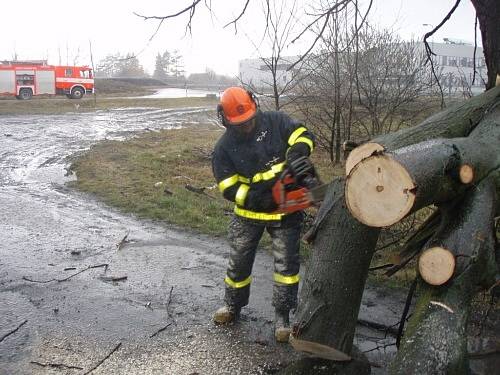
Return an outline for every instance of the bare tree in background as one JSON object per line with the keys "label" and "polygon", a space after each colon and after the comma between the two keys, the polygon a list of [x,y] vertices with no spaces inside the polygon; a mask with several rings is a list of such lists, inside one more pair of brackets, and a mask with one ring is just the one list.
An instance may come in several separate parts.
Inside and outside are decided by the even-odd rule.
{"label": "bare tree in background", "polygon": [[[308,77],[300,80],[297,105],[309,125],[314,130],[319,146],[328,151],[331,161],[336,163],[341,161],[341,145],[349,139],[363,140],[377,135],[395,131],[404,126],[409,126],[417,113],[423,112],[427,106],[428,96],[432,96],[430,78],[425,63],[425,56],[419,44],[415,42],[404,42],[396,35],[388,30],[377,30],[367,24],[360,30],[352,27],[347,13],[342,17],[338,14],[331,17],[329,26],[322,38],[319,53],[310,55],[305,61],[304,73]],[[359,41],[358,45],[351,42],[355,40]],[[422,95],[426,95],[426,100],[421,99]]]}
{"label": "bare tree in background", "polygon": [[316,135],[318,145],[329,153],[331,162],[340,162],[341,156],[341,145],[342,141],[350,138],[353,117],[354,61],[354,50],[352,40],[352,30],[348,23],[349,18],[347,14],[336,14],[330,19],[328,27],[327,34],[323,34],[319,53],[310,55],[304,62],[303,73],[304,77],[299,83],[296,93],[299,99],[296,104],[305,119]]}
{"label": "bare tree in background", "polygon": [[294,15],[297,8],[297,0],[292,2],[284,0],[278,0],[280,1],[266,2],[263,11],[267,21],[267,26],[263,38],[263,42],[266,46],[265,50],[270,50],[270,54],[265,56],[266,52],[260,52],[261,48],[257,46],[256,47],[260,54],[261,66],[255,68],[260,70],[259,75],[261,77],[260,82],[246,81],[244,76],[240,77],[241,83],[257,94],[272,99],[274,109],[278,111],[288,104],[291,104],[289,100],[285,102],[282,98],[294,90],[299,80],[300,66],[290,70],[288,69],[298,58],[290,56],[284,56],[289,45],[297,22]]}
{"label": "bare tree in background", "polygon": [[[356,88],[360,109],[356,111],[357,123],[361,125],[361,129],[357,129],[354,137],[364,139],[399,130],[403,126],[410,126],[417,113],[425,111],[428,104],[432,86],[428,70],[425,64],[426,58],[420,44],[414,41],[404,41],[391,31],[387,30],[377,30],[367,25],[358,37],[360,45],[356,78]],[[421,100],[424,95],[426,100]]]}

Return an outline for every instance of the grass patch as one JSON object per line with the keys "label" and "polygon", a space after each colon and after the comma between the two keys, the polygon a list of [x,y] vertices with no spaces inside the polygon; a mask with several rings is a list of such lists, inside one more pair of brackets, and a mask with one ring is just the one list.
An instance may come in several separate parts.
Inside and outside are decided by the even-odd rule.
{"label": "grass patch", "polygon": [[[118,141],[105,141],[97,144],[74,161],[71,168],[77,174],[77,180],[71,183],[80,190],[94,194],[109,204],[141,217],[164,220],[177,225],[194,229],[206,234],[219,235],[225,232],[228,220],[226,213],[231,210],[231,205],[222,198],[217,190],[212,174],[209,156],[215,142],[222,133],[219,129],[212,126],[202,126],[197,125],[180,129],[146,133],[124,142]],[[199,194],[186,189],[186,184],[196,188],[205,187],[204,194]]]}

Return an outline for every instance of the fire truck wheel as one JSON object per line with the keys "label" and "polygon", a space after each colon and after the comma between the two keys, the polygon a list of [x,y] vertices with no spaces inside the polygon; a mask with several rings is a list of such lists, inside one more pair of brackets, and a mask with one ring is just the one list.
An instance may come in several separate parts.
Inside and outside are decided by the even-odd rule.
{"label": "fire truck wheel", "polygon": [[84,90],[83,89],[79,87],[75,87],[71,92],[71,98],[74,99],[80,99],[82,98],[84,94]]}
{"label": "fire truck wheel", "polygon": [[21,88],[19,92],[19,98],[23,100],[28,100],[32,98],[33,94],[32,90],[28,88]]}

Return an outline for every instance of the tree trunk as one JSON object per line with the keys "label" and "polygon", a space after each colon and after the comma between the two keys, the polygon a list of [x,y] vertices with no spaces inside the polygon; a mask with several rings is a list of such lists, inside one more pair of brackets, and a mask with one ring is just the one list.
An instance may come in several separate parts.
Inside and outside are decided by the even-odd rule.
{"label": "tree trunk", "polygon": [[480,26],[486,66],[487,66],[488,78],[486,89],[489,89],[494,87],[500,74],[500,7],[498,4],[498,0],[471,0],[472,3],[476,10],[476,14],[478,18]]}
{"label": "tree trunk", "polygon": [[381,153],[368,157],[357,164],[351,171],[346,183],[346,202],[353,216],[367,225],[381,227],[392,225],[398,222],[407,215],[425,206],[447,202],[464,193],[471,183],[476,183],[493,170],[500,168],[500,104],[488,112],[467,138],[444,139],[436,139],[404,147],[388,153]]}
{"label": "tree trunk", "polygon": [[[317,231],[317,238],[308,265],[302,286],[293,337],[304,342],[318,343],[327,347],[340,351],[349,355],[352,353],[354,334],[363,291],[368,271],[380,230],[363,225],[351,216],[344,203],[344,179],[336,179],[332,183],[327,194],[327,199],[322,206],[317,216],[322,218]],[[359,361],[343,363],[328,362],[332,369],[336,366],[338,373],[359,373]],[[299,374],[304,363],[300,361],[284,371],[283,374]],[[370,366],[365,363],[365,373],[369,372]],[[316,362],[305,359],[308,366]],[[307,352],[320,355],[309,348]],[[314,374],[314,371],[303,373]],[[329,372],[317,372],[324,374]]]}
{"label": "tree trunk", "polygon": [[495,254],[495,234],[492,226],[496,205],[496,187],[493,175],[489,176],[475,188],[469,190],[463,201],[456,202],[448,207],[441,207],[443,214],[441,225],[432,239],[428,242],[427,247],[436,246],[448,249],[455,255],[457,262],[454,278],[447,284],[439,287],[431,286],[420,280],[419,285],[419,296],[414,313],[407,327],[400,350],[390,369],[393,374],[468,374],[466,326],[472,298],[478,284],[491,284],[496,273]]}

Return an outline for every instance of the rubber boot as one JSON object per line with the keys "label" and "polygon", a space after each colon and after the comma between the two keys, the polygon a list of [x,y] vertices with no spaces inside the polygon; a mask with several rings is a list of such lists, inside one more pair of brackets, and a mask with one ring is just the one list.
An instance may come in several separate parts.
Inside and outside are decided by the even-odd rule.
{"label": "rubber boot", "polygon": [[224,305],[224,306],[218,309],[215,313],[213,317],[214,322],[217,324],[226,324],[235,321],[239,316],[240,309],[236,308],[237,307],[226,305]]}
{"label": "rubber boot", "polygon": [[276,341],[281,343],[285,343],[289,341],[289,337],[291,333],[291,330],[289,318],[289,311],[282,311],[276,310],[275,315],[275,322],[274,320],[275,328],[275,337]]}

